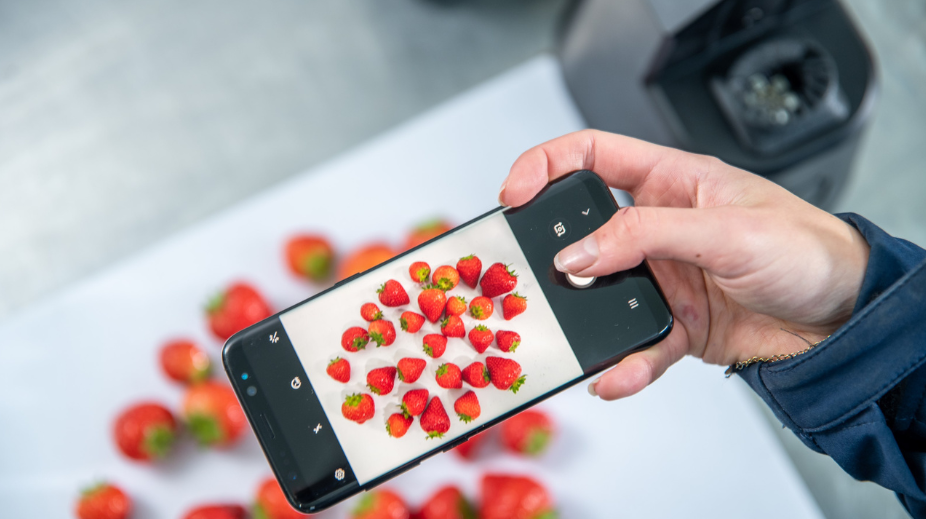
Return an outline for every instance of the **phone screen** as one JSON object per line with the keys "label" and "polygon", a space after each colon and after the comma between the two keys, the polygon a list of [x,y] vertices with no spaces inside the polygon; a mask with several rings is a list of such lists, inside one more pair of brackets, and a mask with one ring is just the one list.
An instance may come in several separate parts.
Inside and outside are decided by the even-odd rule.
{"label": "phone screen", "polygon": [[[552,184],[543,197],[524,208],[494,211],[410,252],[281,313],[253,336],[244,352],[254,378],[250,383],[231,374],[240,391],[248,384],[259,383],[270,411],[260,420],[247,413],[262,437],[282,438],[285,461],[276,460],[262,440],[275,469],[300,501],[307,502],[373,483],[472,432],[616,362],[621,355],[664,336],[672,319],[646,266],[597,279],[590,287],[580,290],[552,267],[552,258],[560,249],[595,230],[617,211],[613,199],[596,177]],[[401,316],[405,312],[427,315],[418,298],[428,287],[413,280],[409,268],[416,262],[425,262],[433,275],[442,266],[454,267],[467,255],[481,260],[480,281],[472,288],[462,278],[445,293],[447,298],[462,297],[467,307],[460,317],[463,337],[448,336],[443,353],[424,348],[427,335],[443,336],[442,322],[428,320],[414,334],[402,329]],[[372,329],[359,310],[366,303],[375,303],[389,325],[376,325],[395,330],[392,344],[379,346],[373,339],[358,351],[348,351],[341,345],[349,329]],[[386,430],[389,417],[402,411],[403,398],[408,391],[427,389],[427,411],[414,417],[406,432],[397,439]],[[403,358],[424,361],[423,371],[413,383],[395,376],[390,387],[378,377],[371,387],[367,377],[371,371],[399,367]],[[409,302],[393,307],[381,303],[377,290],[388,281],[399,282]],[[492,315],[474,317],[470,303],[483,294],[487,282],[505,293],[491,297]],[[454,383],[456,367],[462,372],[475,363],[486,366],[482,383]],[[468,336],[476,326],[485,326],[495,338],[481,354]],[[515,293],[527,303],[520,314],[505,320],[504,297]],[[327,370],[335,359],[347,360],[350,368],[347,381],[336,380]],[[344,413],[345,401],[361,394],[363,422]],[[472,414],[476,408],[479,416],[465,422],[456,411]],[[516,333],[518,344],[512,349],[511,333]],[[465,394],[465,407],[455,408]],[[389,343],[389,332],[380,335]]]}

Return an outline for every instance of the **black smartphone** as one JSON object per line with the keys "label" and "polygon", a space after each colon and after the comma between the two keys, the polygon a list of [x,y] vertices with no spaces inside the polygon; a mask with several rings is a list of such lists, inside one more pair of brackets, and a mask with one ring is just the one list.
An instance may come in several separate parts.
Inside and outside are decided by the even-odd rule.
{"label": "black smartphone", "polygon": [[[556,252],[596,230],[619,209],[607,185],[592,171],[578,171],[549,184],[530,203],[518,208],[498,208],[363,273],[357,274],[310,298],[230,337],[223,350],[224,367],[277,479],[293,506],[305,513],[317,512],[411,469],[425,459],[460,444],[473,435],[619,362],[624,357],[660,341],[672,330],[673,316],[647,264],[596,279],[569,278],[552,267]],[[446,290],[430,288],[412,278],[411,265],[424,261],[439,279],[429,279]],[[460,310],[457,303],[437,318],[441,296],[466,298],[468,305],[458,319],[445,319]],[[463,278],[455,282],[452,272],[439,266],[455,267],[461,258],[473,255],[482,262],[473,287],[473,259],[460,266]],[[376,326],[360,314],[364,303],[375,303],[382,314]],[[485,335],[472,341],[468,333],[481,324],[496,338],[483,352]],[[377,291],[390,280],[400,284],[408,302],[390,281],[381,299]],[[343,362],[328,372],[334,359],[346,359],[350,374],[344,377]],[[424,317],[423,326],[413,333],[420,319],[404,313],[409,311]],[[509,318],[505,319],[506,298],[509,294]],[[511,318],[518,306],[527,308]]]}

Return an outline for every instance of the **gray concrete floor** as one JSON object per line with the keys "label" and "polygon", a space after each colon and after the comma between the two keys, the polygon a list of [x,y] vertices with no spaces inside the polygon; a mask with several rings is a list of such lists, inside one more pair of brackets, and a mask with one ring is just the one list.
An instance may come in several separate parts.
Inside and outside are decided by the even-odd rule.
{"label": "gray concrete floor", "polygon": [[[0,4],[0,320],[27,304],[297,172],[345,150],[426,109],[553,46],[556,22],[568,0],[496,0],[428,2],[422,0],[222,1],[149,0],[140,2],[40,0],[25,2],[2,0]],[[920,0],[849,0],[849,4],[878,54],[882,83],[881,102],[839,210],[860,212],[894,234],[926,245],[926,40],[926,5]],[[829,518],[904,517],[892,495],[869,483],[856,483],[825,457],[812,454],[785,430],[780,437]]]}

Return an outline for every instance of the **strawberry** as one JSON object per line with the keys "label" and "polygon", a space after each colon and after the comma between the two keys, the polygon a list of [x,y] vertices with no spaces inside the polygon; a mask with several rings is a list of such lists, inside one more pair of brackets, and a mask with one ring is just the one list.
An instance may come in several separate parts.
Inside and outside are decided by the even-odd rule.
{"label": "strawberry", "polygon": [[327,239],[322,236],[304,234],[292,237],[287,243],[285,249],[285,254],[288,266],[295,275],[315,282],[324,281],[331,275],[334,263],[334,251]]}
{"label": "strawberry", "polygon": [[516,332],[511,331],[499,330],[496,335],[497,342],[499,349],[505,352],[509,352],[513,353],[517,348],[520,345],[521,339],[520,335]]}
{"label": "strawberry", "polygon": [[418,296],[418,304],[423,314],[427,317],[430,322],[435,323],[439,320],[447,303],[447,297],[443,290],[431,285],[426,285],[424,289]]}
{"label": "strawberry", "polygon": [[454,316],[459,316],[463,314],[466,310],[467,306],[466,300],[461,296],[455,296],[448,299],[445,309],[447,315]]}
{"label": "strawberry", "polygon": [[473,299],[469,306],[470,314],[475,320],[484,320],[489,318],[492,314],[494,310],[494,305],[491,299],[484,296],[480,296]]}
{"label": "strawberry", "polygon": [[211,372],[211,362],[207,354],[195,345],[191,340],[174,340],[163,345],[160,352],[160,361],[162,369],[169,378],[175,381],[187,384],[193,384],[201,382],[207,379]]}
{"label": "strawberry", "polygon": [[434,493],[422,506],[416,515],[416,519],[475,519],[475,513],[471,506],[464,497],[461,491],[456,486],[445,486]]}
{"label": "strawberry", "polygon": [[488,437],[488,432],[481,432],[471,437],[466,441],[453,449],[457,455],[466,460],[471,460],[475,457],[477,452]]}
{"label": "strawberry", "polygon": [[421,428],[428,434],[428,438],[442,438],[445,432],[449,431],[450,425],[449,419],[439,397],[435,396],[430,400],[419,421]]}
{"label": "strawberry", "polygon": [[407,506],[401,498],[395,493],[386,489],[378,489],[363,495],[358,502],[357,506],[351,512],[351,519],[410,519],[410,513]]}
{"label": "strawberry", "polygon": [[510,390],[515,394],[524,383],[526,379],[526,375],[521,375],[521,367],[516,361],[500,357],[489,357],[485,358],[490,380],[495,387],[501,390]]}
{"label": "strawberry", "polygon": [[432,284],[445,291],[448,291],[454,288],[459,284],[460,276],[456,269],[447,265],[443,265],[434,270],[432,277]]}
{"label": "strawberry", "polygon": [[206,308],[210,329],[221,340],[227,340],[230,336],[239,331],[272,315],[269,306],[255,288],[245,283],[238,282],[233,284],[220,294],[210,300]]}
{"label": "strawberry", "polygon": [[408,417],[420,416],[425,409],[428,402],[429,392],[427,389],[417,389],[406,392],[402,399],[401,409],[404,415]]}
{"label": "strawberry", "polygon": [[120,451],[126,456],[134,460],[149,461],[164,458],[170,451],[177,433],[177,423],[172,413],[166,408],[159,404],[146,402],[134,405],[123,411],[117,418],[114,425],[114,433],[115,441]]}
{"label": "strawberry", "polygon": [[405,290],[398,281],[390,279],[383,284],[377,291],[381,303],[388,307],[395,307],[408,304],[410,300]]}
{"label": "strawberry", "polygon": [[410,416],[406,417],[404,413],[394,413],[388,417],[386,425],[386,430],[390,437],[399,438],[405,435],[413,420]]}
{"label": "strawberry", "polygon": [[508,419],[501,424],[501,432],[502,444],[508,449],[516,453],[534,456],[542,454],[546,449],[554,433],[553,421],[543,412],[535,410],[526,410]]}
{"label": "strawberry", "polygon": [[493,474],[485,474],[481,483],[482,500],[479,515],[480,519],[554,519],[558,516],[553,509],[552,501],[546,489],[530,477]]}
{"label": "strawberry", "polygon": [[415,383],[421,375],[426,365],[426,361],[422,359],[406,357],[399,360],[397,366],[397,372],[400,380],[406,383]]}
{"label": "strawberry", "polygon": [[401,316],[399,322],[402,330],[412,333],[418,332],[424,324],[425,317],[423,315],[410,311],[405,311]]}
{"label": "strawberry", "polygon": [[466,336],[465,328],[462,319],[457,316],[447,316],[441,323],[441,331],[444,336],[449,337],[462,338]]}
{"label": "strawberry", "polygon": [[366,321],[371,322],[379,320],[382,318],[382,313],[377,305],[373,303],[366,303],[361,306],[360,314],[362,318]]}
{"label": "strawberry", "polygon": [[328,363],[326,371],[334,380],[344,383],[349,382],[350,376],[350,365],[347,360],[337,357]]}
{"label": "strawberry", "polygon": [[191,433],[202,445],[222,447],[228,446],[240,437],[247,425],[246,418],[231,387],[215,382],[206,382],[200,385],[190,387],[185,395],[182,408],[184,417]]}
{"label": "strawberry", "polygon": [[373,268],[394,257],[396,253],[389,245],[381,243],[373,243],[360,248],[354,251],[345,258],[344,258],[339,267],[337,278],[343,280],[355,274],[363,272]]}
{"label": "strawberry", "polygon": [[427,334],[423,340],[423,348],[425,353],[432,358],[438,358],[443,355],[446,348],[447,338],[442,335],[436,334]]}
{"label": "strawberry", "polygon": [[480,285],[482,289],[482,295],[486,297],[491,298],[513,291],[517,284],[517,274],[507,266],[501,263],[495,263],[488,268],[482,278]]}
{"label": "strawberry", "polygon": [[356,352],[362,349],[369,343],[370,339],[366,329],[360,327],[351,327],[342,334],[341,344],[343,349],[349,352]]}
{"label": "strawberry", "polygon": [[372,392],[377,395],[385,395],[391,392],[394,386],[397,369],[391,366],[374,369],[367,374],[367,385]]}
{"label": "strawberry", "polygon": [[413,228],[407,238],[405,245],[406,250],[417,246],[452,229],[452,225],[442,219],[436,218],[422,223]]}
{"label": "strawberry", "polygon": [[483,388],[489,385],[490,379],[488,371],[484,364],[477,361],[472,363],[462,370],[462,380],[471,386],[477,388]]}
{"label": "strawberry", "polygon": [[182,519],[246,519],[247,515],[247,511],[243,506],[232,504],[225,504],[223,505],[207,505],[197,507],[187,512]]}
{"label": "strawberry", "polygon": [[297,519],[310,517],[308,515],[299,513],[289,503],[282,489],[278,483],[274,478],[268,478],[262,482],[258,489],[253,510],[253,515],[254,519]]}
{"label": "strawberry", "polygon": [[370,322],[368,329],[369,336],[376,342],[377,347],[384,346],[390,346],[395,342],[396,336],[396,332],[393,324],[391,321],[381,320]]}
{"label": "strawberry", "polygon": [[527,304],[526,305],[527,298],[516,293],[512,294],[509,294],[505,296],[502,302],[503,312],[503,316],[505,320],[509,320],[522,313],[526,310]]}
{"label": "strawberry", "polygon": [[452,363],[444,363],[436,371],[436,380],[439,386],[446,389],[458,389],[462,387],[462,377],[460,368],[456,365]]}
{"label": "strawberry", "polygon": [[429,278],[431,271],[430,266],[425,262],[419,261],[411,264],[409,268],[409,274],[411,279],[416,283],[426,283]]}
{"label": "strawberry", "polygon": [[354,421],[361,424],[373,417],[375,410],[375,405],[371,395],[364,393],[355,393],[347,397],[342,405],[342,415],[349,420]]}
{"label": "strawberry", "polygon": [[481,408],[476,394],[471,390],[465,393],[454,402],[454,409],[461,421],[468,423],[478,418],[481,413]]}
{"label": "strawberry", "polygon": [[494,340],[494,334],[485,326],[480,324],[471,330],[468,335],[469,339],[475,350],[479,353],[484,353]]}
{"label": "strawberry", "polygon": [[132,507],[132,501],[120,488],[108,483],[101,483],[82,492],[75,510],[76,516],[80,519],[127,519],[131,513]]}
{"label": "strawberry", "polygon": [[478,283],[482,268],[481,260],[476,255],[470,255],[460,259],[457,263],[456,268],[461,278],[466,284],[472,288],[476,288]]}

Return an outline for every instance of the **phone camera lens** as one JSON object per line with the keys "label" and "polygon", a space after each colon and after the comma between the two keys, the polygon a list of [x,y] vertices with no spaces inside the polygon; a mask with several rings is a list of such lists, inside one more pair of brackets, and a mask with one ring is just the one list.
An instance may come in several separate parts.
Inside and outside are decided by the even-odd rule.
{"label": "phone camera lens", "polygon": [[257,392],[257,388],[254,386],[249,386],[246,391],[249,396],[255,396]]}
{"label": "phone camera lens", "polygon": [[249,377],[249,374],[246,372],[245,372],[241,374],[241,379],[247,381]]}

